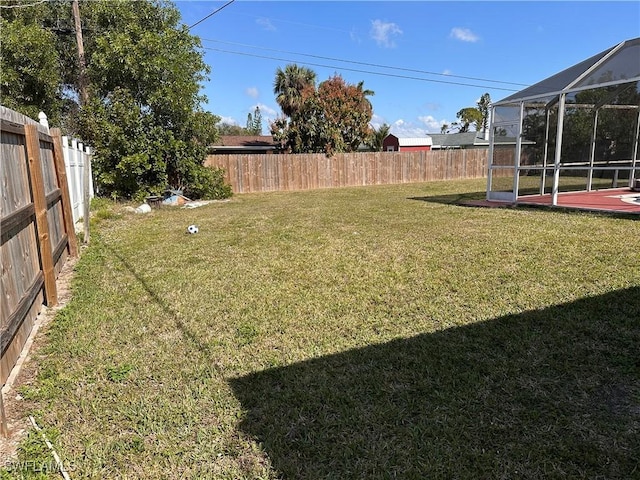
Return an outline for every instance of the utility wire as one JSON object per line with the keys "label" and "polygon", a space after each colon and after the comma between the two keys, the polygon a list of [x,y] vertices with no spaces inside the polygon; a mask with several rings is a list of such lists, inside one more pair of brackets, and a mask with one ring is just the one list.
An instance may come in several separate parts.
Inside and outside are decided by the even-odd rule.
{"label": "utility wire", "polygon": [[[377,64],[317,55],[275,49],[212,39],[206,39],[202,38],[201,40],[211,42],[258,49],[262,50],[320,59],[365,66],[431,75],[493,83],[523,87],[530,85],[520,83],[457,75],[440,73],[436,72]],[[395,74],[388,74],[344,67],[339,67],[317,64],[309,62],[298,62],[307,65],[318,66],[328,68],[341,68],[344,70],[383,76],[418,80],[439,83],[495,89],[514,92],[516,89],[470,84],[465,83],[414,77]],[[209,47],[202,47],[208,50],[218,51],[224,53],[249,56],[260,58],[282,61],[293,62],[291,60],[246,53],[213,48]],[[188,27],[190,29],[201,23],[234,2],[235,0],[230,1],[195,23]]]}
{"label": "utility wire", "polygon": [[[301,64],[325,68],[330,68],[335,69],[381,76],[415,80],[428,82],[448,84],[464,86],[507,91],[514,92],[519,91],[516,89],[491,86],[449,81],[423,78],[411,76],[380,72],[344,67],[335,66],[302,61]],[[210,47],[203,47],[204,49],[224,53],[274,60],[285,62],[295,62],[292,60],[283,58],[273,57],[242,52],[233,51]]]}
{"label": "utility wire", "polygon": [[190,29],[201,23],[205,20],[209,18],[223,9],[235,1],[236,0],[230,0],[225,4],[214,11],[200,20],[193,24],[188,27]]}
{"label": "utility wire", "polygon": [[503,84],[525,87],[530,85],[519,83],[464,76],[440,73],[421,70],[371,63],[363,62],[352,60],[346,60],[338,58],[281,50],[245,44],[230,42],[219,40],[201,38],[202,41],[252,48],[280,53],[303,56],[325,60],[335,61],[379,68],[391,69],[399,71],[403,71],[417,73],[453,78]]}

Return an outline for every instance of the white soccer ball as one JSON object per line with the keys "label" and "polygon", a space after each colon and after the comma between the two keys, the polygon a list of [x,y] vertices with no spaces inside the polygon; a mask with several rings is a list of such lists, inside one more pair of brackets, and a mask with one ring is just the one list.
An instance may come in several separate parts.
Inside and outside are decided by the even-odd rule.
{"label": "white soccer ball", "polygon": [[189,225],[187,229],[187,232],[190,234],[194,234],[198,233],[199,230],[197,226],[195,225]]}

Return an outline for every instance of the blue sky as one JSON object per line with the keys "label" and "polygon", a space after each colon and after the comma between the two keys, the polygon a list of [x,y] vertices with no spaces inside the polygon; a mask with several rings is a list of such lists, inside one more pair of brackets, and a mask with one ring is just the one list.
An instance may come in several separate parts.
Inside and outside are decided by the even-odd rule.
{"label": "blue sky", "polygon": [[374,109],[373,127],[387,122],[395,135],[408,137],[440,132],[441,124],[456,122],[456,113],[462,108],[475,105],[481,95],[486,92],[496,101],[623,41],[640,36],[640,1],[609,2],[587,1],[554,2],[522,1],[515,2],[453,1],[359,1],[347,2],[325,1],[235,1],[200,23],[193,25],[226,4],[225,1],[175,1],[185,24],[191,26],[191,33],[201,38],[207,62],[211,68],[210,78],[202,92],[209,98],[205,109],[221,117],[226,122],[245,126],[247,115],[259,105],[263,118],[263,134],[269,134],[268,122],[281,114],[272,90],[276,70],[294,62],[316,71],[318,82],[339,73],[348,83],[364,82],[364,87],[375,92],[370,99]]}

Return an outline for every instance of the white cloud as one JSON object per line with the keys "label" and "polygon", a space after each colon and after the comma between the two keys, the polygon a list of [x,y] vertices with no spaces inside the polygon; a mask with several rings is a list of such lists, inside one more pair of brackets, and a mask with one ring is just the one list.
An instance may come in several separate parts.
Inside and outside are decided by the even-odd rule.
{"label": "white cloud", "polygon": [[479,36],[474,33],[469,29],[465,28],[455,27],[451,30],[450,37],[461,41],[474,43],[480,39]]}
{"label": "white cloud", "polygon": [[445,120],[438,120],[429,114],[424,116],[419,116],[417,120],[421,123],[415,123],[401,119],[396,120],[391,127],[391,133],[399,137],[423,137],[432,134],[440,133],[442,125],[450,123]]}
{"label": "white cloud", "polygon": [[219,124],[238,125],[239,125],[237,121],[232,117],[228,117],[222,116],[220,118]]}
{"label": "white cloud", "polygon": [[446,69],[441,73],[444,75],[451,75],[454,73],[451,70],[447,69]]}
{"label": "white cloud", "polygon": [[370,122],[370,124],[373,128],[377,129],[386,122],[385,122],[384,118],[374,113]]}
{"label": "white cloud", "polygon": [[261,26],[264,30],[271,31],[276,31],[277,29],[273,24],[270,19],[269,19],[265,17],[261,17],[256,20],[257,24]]}
{"label": "white cloud", "polygon": [[399,137],[422,137],[426,135],[426,130],[409,122],[407,122],[402,119],[397,119],[391,126],[390,132],[395,135]]}
{"label": "white cloud", "polygon": [[392,48],[396,45],[392,38],[392,37],[403,33],[397,24],[389,22],[384,22],[380,20],[372,20],[372,27],[370,33],[371,37],[375,40],[378,45],[388,48]]}
{"label": "white cloud", "polygon": [[420,137],[424,137],[428,134],[425,129],[414,126],[409,127],[405,126],[404,128],[400,128],[392,127],[391,129],[391,133],[398,137],[413,138]]}
{"label": "white cloud", "polygon": [[418,119],[426,126],[427,132],[432,133],[440,133],[442,125],[449,122],[442,120],[435,119],[431,114],[426,116],[419,116]]}
{"label": "white cloud", "polygon": [[278,115],[278,111],[264,104],[260,103],[257,103],[259,104],[253,106],[251,111],[253,112],[257,106],[259,108],[263,118],[274,118]]}
{"label": "white cloud", "polygon": [[259,96],[259,92],[257,88],[255,87],[250,87],[245,90],[245,93],[249,96],[253,98],[257,98]]}

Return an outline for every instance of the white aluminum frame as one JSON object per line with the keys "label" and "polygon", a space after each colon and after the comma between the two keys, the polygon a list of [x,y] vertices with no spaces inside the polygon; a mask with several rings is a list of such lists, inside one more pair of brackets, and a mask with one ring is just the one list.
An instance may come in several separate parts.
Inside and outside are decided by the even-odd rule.
{"label": "white aluminum frame", "polygon": [[[595,155],[599,110],[604,107],[626,89],[640,82],[640,76],[627,79],[607,82],[600,84],[575,87],[622,49],[626,42],[621,42],[605,54],[601,58],[579,75],[568,83],[562,90],[549,92],[518,98],[512,95],[492,105],[491,110],[489,157],[488,161],[487,200],[500,200],[516,202],[518,197],[520,167],[522,148],[522,133],[525,104],[535,99],[555,97],[545,105],[546,115],[546,125],[540,195],[544,194],[548,164],[548,151],[551,107],[558,101],[558,121],[556,131],[556,139],[553,168],[553,182],[551,194],[552,205],[557,205],[559,191],[560,171],[567,169],[567,165],[561,165],[563,135],[567,94],[574,94],[578,92],[615,85],[622,85],[606,99],[595,105],[589,107],[594,109],[594,118],[588,166],[574,166],[575,169],[588,169],[587,192],[592,190],[593,171],[595,166]],[[494,129],[509,122],[495,122],[495,107],[514,105],[520,104],[520,114],[517,131],[514,162],[513,192],[492,192],[493,182],[493,160],[495,136]],[[638,108],[638,115],[635,128],[636,132],[631,161],[629,180],[629,187],[633,186],[636,178],[640,177],[640,173],[635,171],[640,168],[638,156],[640,152],[640,106],[630,105],[626,108]],[[617,175],[618,169],[614,167],[607,167],[603,169],[614,169],[616,173],[614,181],[617,185]],[[499,169],[510,168],[505,166],[498,166]],[[513,126],[513,121],[508,124]]]}

